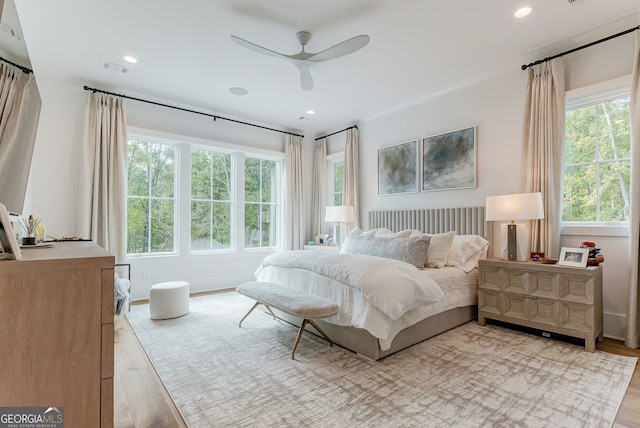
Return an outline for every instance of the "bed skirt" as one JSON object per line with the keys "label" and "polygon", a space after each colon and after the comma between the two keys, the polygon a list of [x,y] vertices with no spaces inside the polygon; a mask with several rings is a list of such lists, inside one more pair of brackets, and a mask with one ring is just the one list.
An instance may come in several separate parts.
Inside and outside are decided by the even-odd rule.
{"label": "bed skirt", "polygon": [[[451,309],[423,320],[399,332],[393,340],[390,349],[384,351],[380,348],[378,339],[365,330],[349,326],[340,326],[320,320],[315,320],[331,339],[335,343],[362,356],[374,360],[378,360],[389,355],[470,321],[477,319],[477,305],[473,305]],[[274,309],[277,316],[283,320],[299,327],[303,320]],[[316,334],[314,330],[307,327],[307,331]]]}

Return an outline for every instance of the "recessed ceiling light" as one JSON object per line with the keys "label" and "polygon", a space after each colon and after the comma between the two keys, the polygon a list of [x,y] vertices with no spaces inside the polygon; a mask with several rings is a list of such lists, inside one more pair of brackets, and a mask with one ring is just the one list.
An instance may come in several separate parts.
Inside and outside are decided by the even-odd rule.
{"label": "recessed ceiling light", "polygon": [[229,92],[232,94],[241,96],[246,95],[248,94],[248,90],[244,89],[246,88],[238,87],[233,87],[229,89]]}
{"label": "recessed ceiling light", "polygon": [[528,15],[532,12],[532,9],[529,7],[522,7],[515,12],[514,15],[516,18],[520,18],[524,17]]}
{"label": "recessed ceiling light", "polygon": [[138,61],[138,59],[134,57],[129,55],[122,56],[124,60],[130,63],[137,63]]}
{"label": "recessed ceiling light", "polygon": [[313,110],[307,110],[306,113],[310,115],[314,115],[315,113],[315,111]]}

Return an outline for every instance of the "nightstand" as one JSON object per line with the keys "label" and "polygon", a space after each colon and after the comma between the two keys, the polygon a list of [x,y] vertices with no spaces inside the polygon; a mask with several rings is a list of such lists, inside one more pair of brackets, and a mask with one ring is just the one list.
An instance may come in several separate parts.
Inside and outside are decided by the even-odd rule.
{"label": "nightstand", "polygon": [[304,245],[304,250],[324,251],[333,252],[338,252],[340,251],[340,247],[338,246],[318,245]]}
{"label": "nightstand", "polygon": [[522,326],[584,339],[586,351],[595,352],[595,340],[602,340],[603,335],[602,276],[602,266],[581,268],[530,262],[507,261],[499,259],[479,260],[478,319],[479,325],[485,325],[488,318]]}

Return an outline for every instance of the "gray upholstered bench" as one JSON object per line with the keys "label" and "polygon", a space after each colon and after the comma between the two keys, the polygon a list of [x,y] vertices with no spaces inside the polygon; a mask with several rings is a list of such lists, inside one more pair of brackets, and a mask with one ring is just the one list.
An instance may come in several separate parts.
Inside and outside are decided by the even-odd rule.
{"label": "gray upholstered bench", "polygon": [[332,345],[333,343],[328,336],[313,320],[328,317],[338,312],[339,306],[329,299],[289,288],[269,282],[248,282],[240,285],[236,288],[237,292],[257,301],[255,304],[239,322],[240,328],[242,323],[258,305],[263,304],[275,318],[275,315],[270,307],[273,307],[286,313],[303,319],[290,357],[294,360],[294,355],[306,325],[310,324]]}

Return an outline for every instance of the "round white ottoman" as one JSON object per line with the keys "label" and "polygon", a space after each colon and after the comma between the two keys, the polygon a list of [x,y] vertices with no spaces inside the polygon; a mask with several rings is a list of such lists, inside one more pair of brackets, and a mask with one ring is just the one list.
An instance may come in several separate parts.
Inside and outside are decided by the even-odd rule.
{"label": "round white ottoman", "polygon": [[181,281],[168,282],[158,283],[152,286],[150,290],[149,307],[151,319],[159,320],[179,317],[189,313],[189,283]]}

